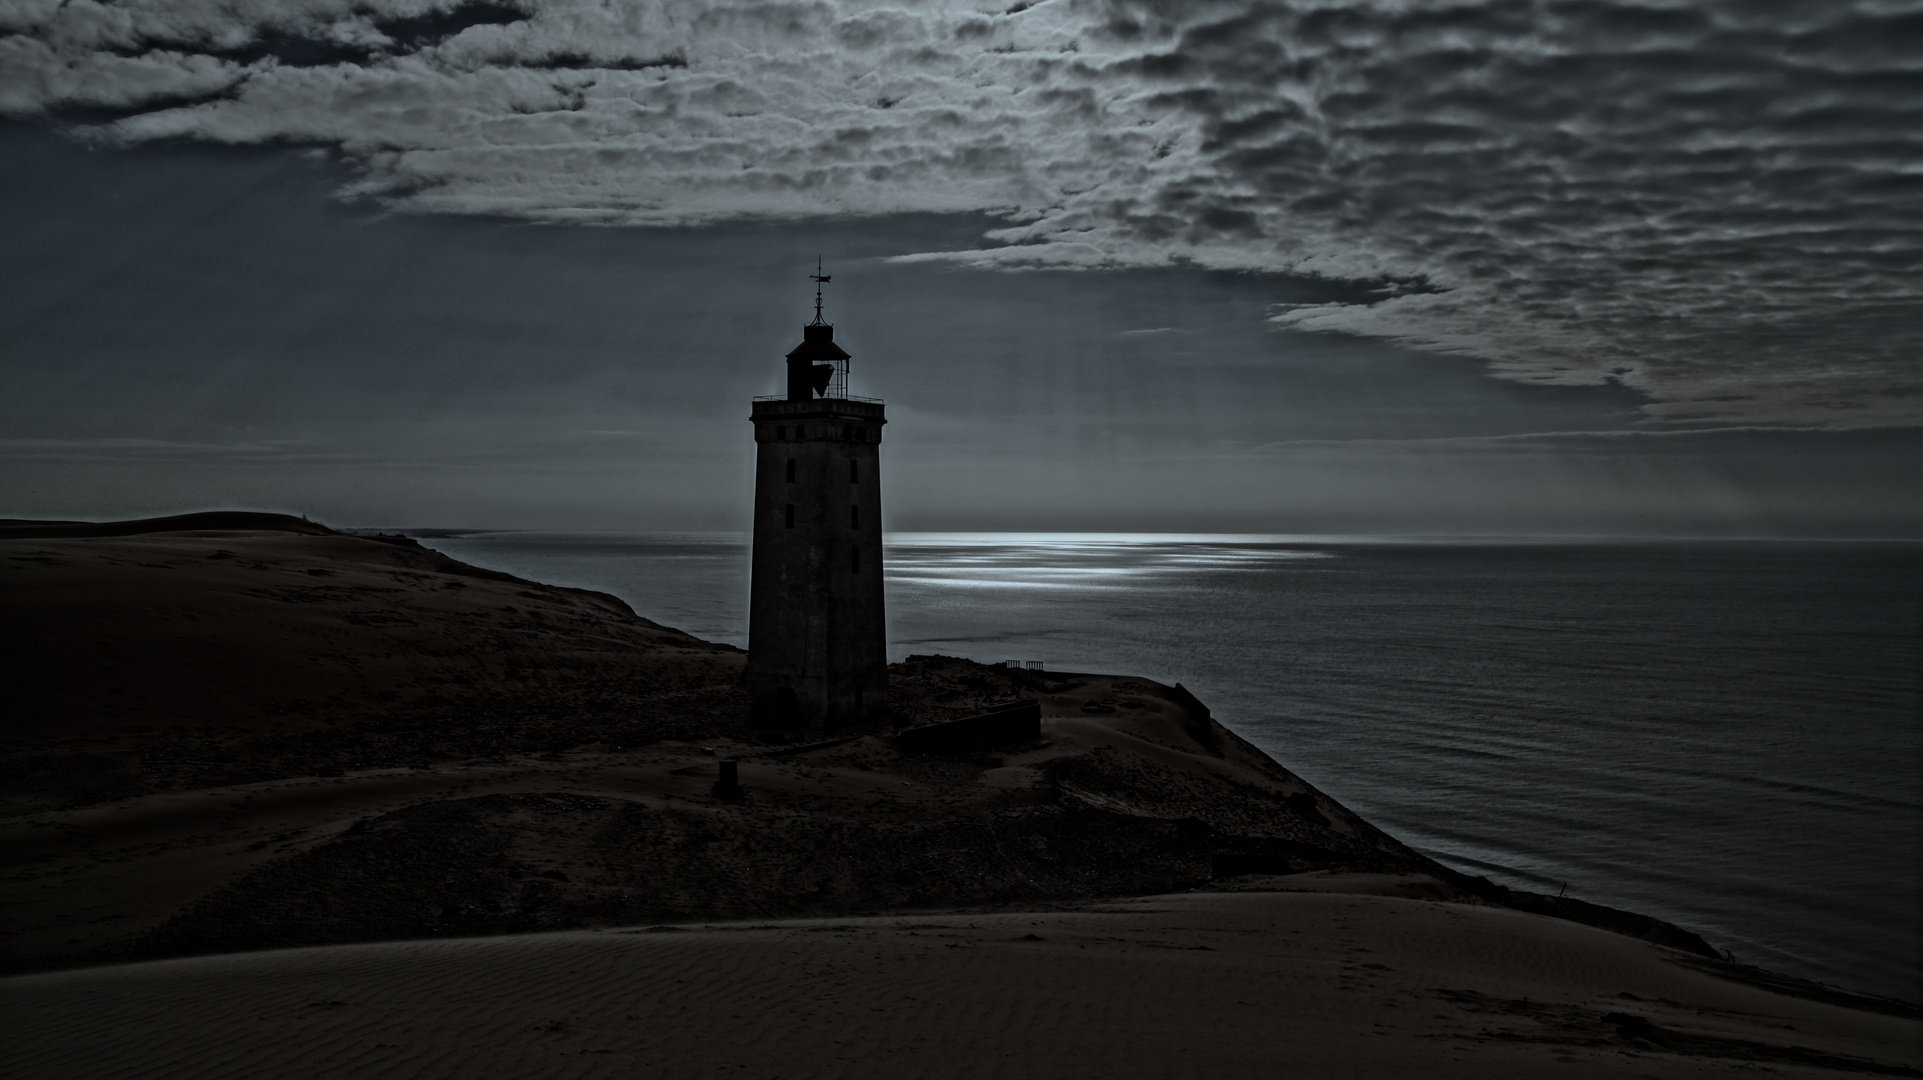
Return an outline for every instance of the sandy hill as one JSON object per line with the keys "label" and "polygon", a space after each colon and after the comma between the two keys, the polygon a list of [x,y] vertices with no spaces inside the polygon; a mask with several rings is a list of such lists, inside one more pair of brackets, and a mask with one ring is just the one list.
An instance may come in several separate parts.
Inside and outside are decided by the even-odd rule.
{"label": "sandy hill", "polygon": [[[1717,981],[1738,978],[1841,1011],[1903,1007],[1785,980],[1722,965],[1695,935],[1642,916],[1494,887],[1450,872],[1385,835],[1229,732],[1182,690],[1127,676],[1015,672],[944,657],[917,657],[893,669],[892,704],[900,726],[961,716],[1019,696],[1041,702],[1042,738],[984,753],[906,753],[887,729],[801,743],[749,728],[738,680],[743,654],[640,619],[618,600],[468,567],[401,538],[347,537],[297,519],[258,515],[119,526],[0,525],[0,650],[13,703],[0,730],[0,860],[7,970],[53,972],[4,981],[16,993],[71,1003],[172,978],[216,981],[232,1003],[249,1001],[280,960],[231,958],[59,974],[77,965],[305,946],[362,950],[372,988],[418,955],[361,943],[519,935],[736,919],[867,918],[849,941],[875,947],[890,912],[968,912],[978,916],[956,948],[997,943],[1018,913],[1099,913],[1098,898],[1191,890],[1306,888],[1372,894],[1373,913],[1449,912],[1425,934],[1477,919],[1555,936],[1582,922],[1642,939],[1581,929]],[[1295,916],[1287,903],[1221,908],[1251,944]],[[438,954],[462,970],[536,962],[492,947]],[[1836,1060],[1889,1059],[1879,1042],[1822,1051]],[[78,1059],[46,1059],[28,1075],[95,1074]],[[703,1024],[744,1003],[720,992],[703,997]],[[1750,1050],[1745,1060],[1826,1069],[1835,1064]],[[741,794],[714,791],[721,761],[738,761]],[[1149,926],[1140,960],[1188,930]],[[1341,948],[1375,949],[1361,929]],[[1214,937],[1167,947],[1222,949]],[[1106,979],[1099,964],[1072,978]]]}
{"label": "sandy hill", "polygon": [[742,655],[638,618],[620,601],[604,594],[540,585],[458,563],[409,540],[356,538],[281,515],[227,513],[71,527],[80,537],[57,537],[52,526],[0,526],[0,640],[12,701],[0,733],[6,773],[0,796],[16,810],[72,807],[107,798],[296,775],[319,775],[454,756],[564,748],[594,738],[654,739],[687,714],[739,720],[743,700],[729,691]]}

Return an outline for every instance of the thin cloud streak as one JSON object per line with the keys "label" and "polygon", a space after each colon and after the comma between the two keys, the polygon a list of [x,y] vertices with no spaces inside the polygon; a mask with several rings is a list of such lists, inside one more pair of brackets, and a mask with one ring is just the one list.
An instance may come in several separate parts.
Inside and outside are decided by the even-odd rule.
{"label": "thin cloud streak", "polygon": [[[1511,433],[1480,435],[1385,438],[1314,439],[1282,440],[1261,444],[1251,449],[1258,453],[1303,448],[1337,447],[1348,448],[1381,447],[1407,448],[1430,447],[1472,447],[1480,444],[1505,445],[1603,440],[1616,441],[1628,440],[1713,438],[1750,435],[1822,435],[1832,433],[1836,429],[1814,426],[1733,425],[1701,428],[1657,428]],[[1885,430],[1900,431],[1907,425],[1885,425]],[[1869,428],[1856,428],[1857,432],[1874,431]]]}

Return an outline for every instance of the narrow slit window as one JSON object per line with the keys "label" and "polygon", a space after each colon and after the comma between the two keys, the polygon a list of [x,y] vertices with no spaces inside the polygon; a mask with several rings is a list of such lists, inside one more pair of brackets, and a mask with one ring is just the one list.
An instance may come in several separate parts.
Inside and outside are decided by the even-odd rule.
{"label": "narrow slit window", "polygon": [[860,524],[859,517],[859,506],[850,506],[850,514],[851,528],[859,528]]}
{"label": "narrow slit window", "polygon": [[786,482],[793,483],[796,481],[797,463],[795,459],[788,459],[786,463]]}
{"label": "narrow slit window", "polygon": [[854,484],[858,483],[858,464],[855,460],[850,460],[849,465],[849,483]]}
{"label": "narrow slit window", "polygon": [[851,572],[860,572],[860,550],[857,548],[851,550]]}
{"label": "narrow slit window", "polygon": [[785,505],[785,527],[791,529],[795,527],[795,516],[793,503]]}

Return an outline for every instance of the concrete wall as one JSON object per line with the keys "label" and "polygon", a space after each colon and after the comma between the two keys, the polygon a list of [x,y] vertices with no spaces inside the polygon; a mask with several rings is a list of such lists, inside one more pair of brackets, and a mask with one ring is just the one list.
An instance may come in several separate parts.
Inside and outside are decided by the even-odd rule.
{"label": "concrete wall", "polygon": [[884,415],[880,403],[830,399],[761,402],[753,405],[757,449],[747,681],[758,721],[773,726],[820,730],[870,724],[886,716],[886,630],[882,583],[879,450]]}

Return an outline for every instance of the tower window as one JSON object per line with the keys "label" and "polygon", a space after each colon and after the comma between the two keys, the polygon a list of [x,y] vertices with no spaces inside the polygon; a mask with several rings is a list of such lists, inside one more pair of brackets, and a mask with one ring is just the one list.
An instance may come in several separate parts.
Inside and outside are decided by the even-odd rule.
{"label": "tower window", "polygon": [[795,527],[795,516],[793,503],[785,505],[785,527],[791,529]]}
{"label": "tower window", "polygon": [[849,465],[849,480],[850,484],[854,484],[858,483],[858,464],[855,460],[850,460]]}
{"label": "tower window", "polygon": [[794,439],[801,440],[806,438],[806,430],[805,426],[797,425],[794,430]]}
{"label": "tower window", "polygon": [[787,430],[786,426],[777,426],[776,430],[777,440],[785,441],[787,438]]}
{"label": "tower window", "polygon": [[850,506],[850,512],[851,528],[859,528],[859,506]]}
{"label": "tower window", "polygon": [[790,483],[794,483],[796,479],[797,464],[796,460],[791,458],[786,461],[786,482]]}

